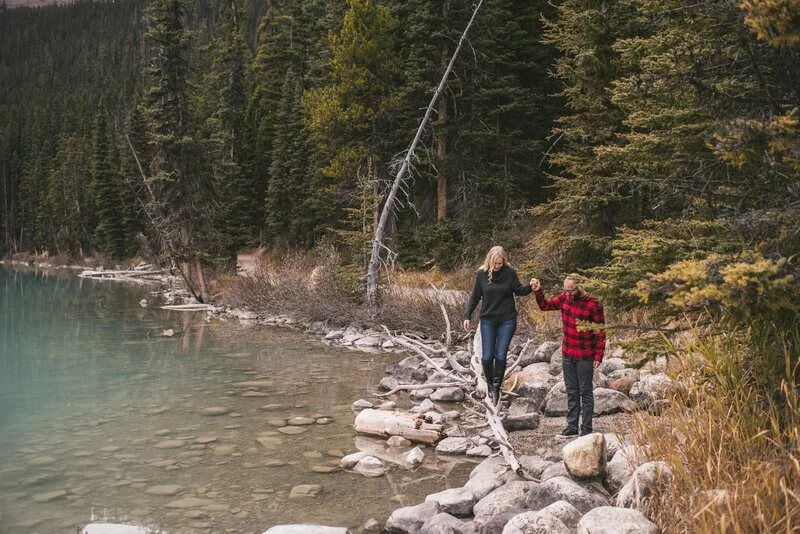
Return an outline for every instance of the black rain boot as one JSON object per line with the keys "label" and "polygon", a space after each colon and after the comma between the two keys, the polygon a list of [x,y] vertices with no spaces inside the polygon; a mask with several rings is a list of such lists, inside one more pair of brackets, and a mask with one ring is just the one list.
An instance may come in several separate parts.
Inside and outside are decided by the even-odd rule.
{"label": "black rain boot", "polygon": [[495,403],[493,388],[493,363],[482,363],[483,370],[487,385],[487,395],[491,398],[493,403]]}
{"label": "black rain boot", "polygon": [[493,385],[493,395],[495,400],[495,404],[499,404],[501,400],[501,388],[506,368],[506,362],[502,362],[496,361],[494,378]]}

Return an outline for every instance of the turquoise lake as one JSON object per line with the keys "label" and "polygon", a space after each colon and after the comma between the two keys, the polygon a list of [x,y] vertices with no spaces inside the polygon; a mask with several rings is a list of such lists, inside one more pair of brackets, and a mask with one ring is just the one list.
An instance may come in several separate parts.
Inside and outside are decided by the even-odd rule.
{"label": "turquoise lake", "polygon": [[[360,398],[372,399],[387,364],[403,357],[398,354],[370,354],[331,347],[303,332],[210,319],[205,312],[162,311],[154,287],[84,280],[68,272],[0,268],[0,532],[7,534],[72,533],[90,521],[140,524],[162,533],[260,533],[277,524],[314,523],[357,529],[372,517],[383,523],[393,509],[422,502],[427,494],[463,485],[474,463],[436,455],[432,448],[424,448],[426,462],[416,471],[396,467],[382,477],[368,478],[338,469],[340,456],[364,450],[388,453],[380,440],[355,435],[350,404]],[[317,497],[289,498],[293,487],[308,484],[322,487]],[[299,416],[316,422],[292,427],[287,420]],[[175,333],[170,337],[160,335],[169,328]]]}

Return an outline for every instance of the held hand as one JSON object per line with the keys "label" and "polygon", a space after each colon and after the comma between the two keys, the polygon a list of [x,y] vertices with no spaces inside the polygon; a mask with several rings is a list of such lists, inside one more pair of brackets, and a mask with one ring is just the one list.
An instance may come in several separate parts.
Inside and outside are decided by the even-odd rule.
{"label": "held hand", "polygon": [[463,325],[464,329],[467,331],[471,330],[470,329],[470,320],[464,320]]}
{"label": "held hand", "polygon": [[530,282],[531,287],[533,291],[538,291],[541,289],[541,285],[539,280],[535,278],[532,278]]}
{"label": "held hand", "polygon": [[600,366],[601,362],[596,360],[594,360],[593,363],[593,369],[595,369],[595,370]]}

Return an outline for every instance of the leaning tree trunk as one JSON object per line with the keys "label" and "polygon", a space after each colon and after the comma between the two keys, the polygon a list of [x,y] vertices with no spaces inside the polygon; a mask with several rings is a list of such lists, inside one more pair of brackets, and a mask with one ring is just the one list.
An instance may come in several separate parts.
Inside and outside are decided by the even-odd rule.
{"label": "leaning tree trunk", "polygon": [[383,239],[390,213],[394,208],[398,191],[408,173],[414,153],[432,113],[435,105],[443,91],[447,80],[468,33],[484,1],[480,0],[474,10],[469,22],[461,36],[459,42],[436,90],[428,106],[414,138],[408,149],[393,183],[382,210],[375,232],[372,244],[371,253],[367,274],[366,300],[370,311],[374,316],[377,310],[377,299],[378,277],[381,249],[383,245]]}

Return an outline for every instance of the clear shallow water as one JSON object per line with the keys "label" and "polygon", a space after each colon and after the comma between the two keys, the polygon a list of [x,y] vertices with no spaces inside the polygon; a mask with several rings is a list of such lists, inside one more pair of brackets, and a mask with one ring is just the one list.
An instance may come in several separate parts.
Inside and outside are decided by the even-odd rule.
{"label": "clear shallow water", "polygon": [[[421,502],[427,494],[463,484],[473,463],[446,457],[440,458],[428,447],[424,466],[414,472],[397,468],[381,478],[367,478],[335,469],[341,455],[367,449],[388,454],[381,441],[354,435],[349,404],[375,390],[387,364],[397,355],[368,354],[327,347],[314,338],[290,330],[240,326],[234,322],[206,321],[206,314],[158,310],[149,288],[78,279],[67,273],[24,272],[0,268],[0,533],[71,533],[91,520],[145,524],[169,533],[262,532],[274,524],[316,523],[356,528],[372,517],[384,522],[394,508]],[[317,497],[289,498],[292,487],[311,483],[323,488]],[[288,418],[311,417],[316,423],[294,427],[303,433],[285,435]],[[224,408],[222,415],[203,415],[204,408]],[[168,327],[177,333],[172,337],[159,336]],[[151,303],[146,309],[138,304],[143,297]]]}

